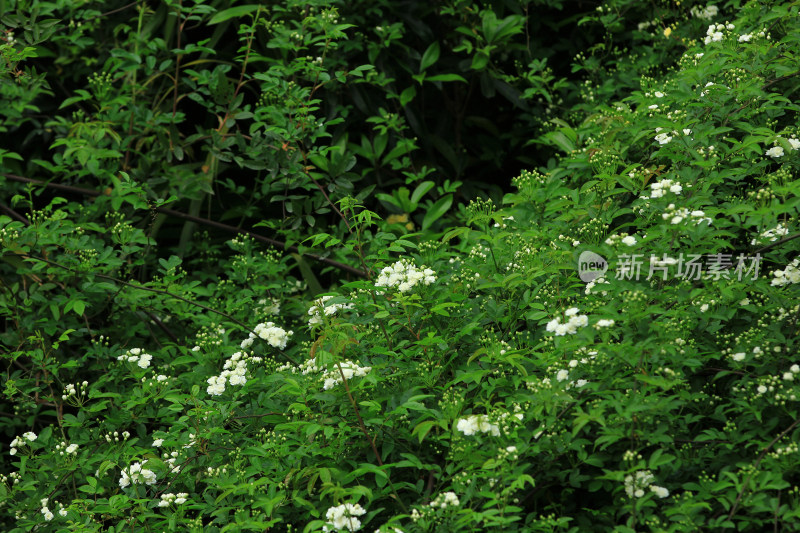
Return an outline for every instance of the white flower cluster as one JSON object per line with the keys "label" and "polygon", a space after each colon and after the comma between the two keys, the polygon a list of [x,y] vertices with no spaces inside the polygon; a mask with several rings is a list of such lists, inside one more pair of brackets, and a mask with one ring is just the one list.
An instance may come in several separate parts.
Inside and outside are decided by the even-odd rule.
{"label": "white flower cluster", "polygon": [[329,295],[316,300],[315,301],[313,306],[309,308],[308,313],[311,317],[308,322],[311,326],[323,323],[323,316],[331,316],[343,309],[353,309],[353,304],[332,304],[326,305],[326,302],[334,297]]}
{"label": "white flower cluster", "polygon": [[660,128],[656,128],[657,135],[655,136],[654,140],[655,140],[661,145],[668,144],[672,139],[674,137],[665,132],[657,133],[662,129]]}
{"label": "white flower cluster", "polygon": [[620,234],[613,234],[606,238],[605,243],[610,246],[614,246],[618,243],[622,243],[628,246],[634,246],[638,241],[635,237],[626,233],[622,233]]}
{"label": "white flower cluster", "polygon": [[784,270],[777,270],[772,272],[774,277],[771,282],[771,286],[784,286],[784,285],[800,283],[800,257],[796,257]]}
{"label": "white flower cluster", "polygon": [[494,436],[500,436],[502,426],[503,430],[507,430],[512,422],[518,423],[523,420],[523,414],[520,412],[521,408],[515,404],[513,416],[510,412],[503,412],[498,416],[492,416],[484,414],[480,415],[470,415],[457,421],[456,429],[465,435],[470,436],[480,433],[490,433]]}
{"label": "white flower cluster", "polygon": [[54,517],[53,513],[49,510],[48,505],[48,498],[45,498],[41,500],[41,506],[42,504],[41,513],[43,514],[46,521],[51,521]]}
{"label": "white flower cluster", "polygon": [[[328,371],[317,365],[316,358],[311,358],[300,364],[299,371],[304,375],[323,372],[320,378],[324,383],[323,390],[329,390],[333,388],[337,385],[343,383],[342,374],[344,374],[344,378],[349,381],[352,377],[362,377],[368,374],[372,369],[372,367],[361,367],[356,363],[349,360],[343,360],[337,365],[333,365],[332,369]],[[277,368],[278,371],[288,370],[295,373],[299,370],[288,363]]]}
{"label": "white flower cluster", "polygon": [[696,18],[704,20],[709,20],[716,16],[719,11],[717,6],[710,4],[703,8],[696,6],[692,7],[690,13]]}
{"label": "white flower cluster", "polygon": [[732,30],[736,27],[732,24],[728,23],[726,24],[713,24],[709,25],[704,42],[705,44],[709,44],[712,42],[719,42],[724,39],[726,30]]}
{"label": "white flower cluster", "polygon": [[667,206],[666,211],[662,215],[663,220],[669,220],[671,224],[679,224],[685,220],[694,222],[695,224],[699,224],[705,221],[710,225],[712,223],[712,219],[705,216],[705,212],[701,210],[695,210],[691,211],[687,208],[677,208],[675,204],[673,203]]}
{"label": "white flower cluster", "polygon": [[78,390],[80,390],[80,396],[85,396],[86,392],[85,390],[88,385],[88,381],[84,381],[81,383],[77,384],[77,389],[75,384],[68,384],[64,387],[62,396],[62,400],[67,400],[72,397],[76,397],[78,394]]}
{"label": "white flower cluster", "polygon": [[186,502],[188,497],[188,493],[178,493],[177,495],[172,493],[161,494],[160,500],[157,505],[160,507],[167,507],[172,504],[180,505]]}
{"label": "white flower cluster", "polygon": [[[596,286],[604,284],[611,284],[603,277],[599,277],[587,283],[585,290],[585,294],[589,295],[593,293]],[[607,296],[607,291],[599,291],[602,296]]]}
{"label": "white flower cluster", "polygon": [[767,241],[771,242],[775,242],[780,237],[788,235],[789,231],[783,224],[779,223],[776,227],[765,231],[760,234],[759,237],[752,239],[751,245],[755,245],[759,242]]}
{"label": "white flower cluster", "polygon": [[651,190],[650,192],[650,196],[642,196],[641,199],[654,199],[663,197],[667,192],[671,192],[679,196],[684,187],[678,182],[671,179],[664,179],[650,185]]}
{"label": "white flower cluster", "polygon": [[78,444],[71,444],[67,445],[66,441],[63,441],[55,446],[55,451],[57,451],[61,457],[65,455],[65,454],[70,455],[77,455],[77,453],[79,446]]}
{"label": "white flower cluster", "polygon": [[[765,155],[776,159],[785,155],[784,147],[776,145],[766,151]],[[794,137],[786,139],[790,145],[792,151],[800,149],[800,140]]]}
{"label": "white flower cluster", "polygon": [[148,368],[152,359],[152,355],[143,352],[142,348],[132,348],[124,354],[117,357],[118,361],[124,361],[137,364],[140,367],[144,369]]}
{"label": "white flower cluster", "polygon": [[430,285],[436,281],[436,277],[434,271],[423,266],[418,268],[412,263],[406,260],[400,260],[390,267],[386,267],[382,269],[375,283],[375,287],[396,287],[399,292],[407,292],[420,283],[426,285]]}
{"label": "white flower cluster", "polygon": [[252,345],[256,336],[266,341],[273,347],[281,349],[285,349],[289,339],[293,335],[293,331],[287,331],[277,326],[272,322],[259,323],[249,335],[249,337],[241,342],[241,349],[247,349]]}
{"label": "white flower cluster", "polygon": [[33,442],[38,438],[36,434],[32,432],[26,432],[20,437],[16,437],[11,443],[9,452],[11,456],[16,455],[17,451],[19,451],[16,449],[23,446],[27,443],[24,441]]}
{"label": "white flower cluster", "polygon": [[157,475],[151,470],[143,468],[147,462],[146,460],[140,463],[138,462],[131,465],[128,469],[121,472],[121,476],[119,480],[119,484],[121,488],[125,488],[132,484],[143,484],[152,485],[157,482]]}
{"label": "white flower cluster", "polygon": [[[262,358],[241,351],[233,354],[224,362],[223,371],[217,376],[213,376],[207,379],[207,394],[217,396],[223,394],[226,389],[226,384],[242,386],[247,382],[246,374],[248,362],[261,362]],[[284,349],[293,333],[277,326],[271,322],[258,324],[245,340],[240,343],[242,350],[249,348],[257,337],[265,341],[275,348]]]}
{"label": "white flower cluster", "polygon": [[666,488],[651,484],[655,479],[652,473],[648,470],[640,470],[631,475],[626,476],[624,480],[625,491],[629,497],[642,498],[645,494],[645,489],[648,489],[660,498],[665,498],[669,496],[669,492]]}
{"label": "white flower cluster", "polygon": [[589,324],[587,315],[579,315],[579,310],[575,307],[565,310],[565,315],[569,319],[564,323],[560,323],[560,317],[556,317],[547,324],[545,331],[552,332],[557,336],[563,336],[569,334],[573,334],[577,333],[578,328],[584,327]]}
{"label": "white flower cluster", "polygon": [[452,507],[456,507],[460,505],[460,502],[455,492],[450,491],[439,494],[436,499],[430,502],[429,506],[433,508],[437,508],[445,509],[449,506]]}
{"label": "white flower cluster", "polygon": [[343,383],[342,374],[348,381],[353,377],[363,377],[371,371],[371,367],[360,367],[359,365],[348,360],[344,360],[329,371],[324,374],[321,379],[324,380],[323,389],[328,391],[337,385]]}
{"label": "white flower cluster", "polygon": [[326,517],[329,525],[323,526],[323,532],[338,531],[346,530],[352,532],[357,531],[361,529],[361,521],[356,517],[364,515],[367,511],[359,504],[353,504],[348,503],[329,508],[326,513]]}
{"label": "white flower cluster", "polygon": [[279,299],[271,298],[268,301],[266,298],[262,298],[256,303],[261,307],[257,307],[254,309],[256,316],[261,316],[278,315],[280,311],[281,304]]}

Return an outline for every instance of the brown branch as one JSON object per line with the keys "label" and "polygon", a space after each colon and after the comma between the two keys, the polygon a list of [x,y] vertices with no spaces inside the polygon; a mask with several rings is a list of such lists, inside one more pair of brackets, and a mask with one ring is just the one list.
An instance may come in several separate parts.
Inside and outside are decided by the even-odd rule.
{"label": "brown branch", "polygon": [[[295,246],[289,246],[284,242],[273,239],[236,227],[211,220],[187,214],[164,207],[154,207],[155,211],[163,214],[180,218],[233,233],[247,235],[257,241],[266,243],[291,253],[297,253],[317,261],[363,278],[369,277],[366,272],[337,261],[307,252],[303,253]],[[0,173],[4,177],[18,182],[29,183],[86,196],[97,197],[106,194],[102,192],[68,185],[52,183],[7,173]]]}
{"label": "brown branch", "polygon": [[[250,327],[228,314],[183,297],[165,290],[151,288],[143,285],[135,284],[107,275],[94,272],[90,274],[125,286],[171,297],[200,308],[208,312],[222,316],[241,327],[248,332],[253,334],[256,338],[260,338],[256,332],[250,329]],[[76,274],[82,273],[69,267],[56,262],[28,254],[18,254],[21,258],[44,262]],[[300,365],[292,358],[281,352],[280,355],[297,367]]]}
{"label": "brown branch", "polygon": [[747,477],[732,507],[727,519],[731,520],[735,513],[754,472],[758,470],[761,462],[767,453],[772,447],[776,443],[784,436],[800,424],[800,418],[798,418],[792,424],[773,439],[762,451],[759,455],[751,473]]}

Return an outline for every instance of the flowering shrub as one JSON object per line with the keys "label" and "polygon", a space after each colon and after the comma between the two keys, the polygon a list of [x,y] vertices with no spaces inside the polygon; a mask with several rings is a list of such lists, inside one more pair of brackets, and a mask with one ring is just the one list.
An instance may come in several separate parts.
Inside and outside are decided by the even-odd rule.
{"label": "flowering shrub", "polygon": [[[18,130],[53,136],[52,160],[32,157],[30,164],[68,180],[48,185],[70,199],[40,193],[40,182],[0,202],[0,303],[3,374],[0,510],[4,531],[378,531],[382,532],[475,531],[790,531],[799,520],[800,359],[797,354],[800,284],[798,95],[796,5],[760,3],[645,7],[631,0],[610,0],[580,19],[588,35],[601,31],[603,42],[575,56],[572,82],[558,85],[541,60],[522,64],[527,4],[509,12],[456,2],[429,8],[447,24],[466,24],[449,39],[415,51],[400,21],[354,27],[384,4],[361,13],[320,2],[221,7],[214,2],[168,2],[107,36],[109,45],[131,34],[131,49],[114,48],[106,68],[60,107],[77,106],[72,122],[56,112],[45,122],[15,82],[46,95],[45,77],[3,82],[5,113]],[[421,170],[406,157],[415,150],[398,113],[429,85],[438,89],[467,81],[475,91],[500,94],[541,130],[529,140],[542,150],[505,193],[464,202],[460,186]],[[91,7],[44,5],[87,24],[57,37],[65,55],[89,47],[82,32],[105,32]],[[362,141],[347,138],[348,97],[362,110],[383,104]],[[7,31],[0,48],[10,70],[50,49],[20,45]],[[252,220],[263,206],[282,206],[249,230],[200,217],[214,197],[221,220]],[[31,44],[52,29],[45,18],[36,37],[22,7],[8,19]],[[4,179],[18,179],[28,161],[0,148]],[[427,133],[430,151],[446,152],[451,172],[469,159]],[[233,63],[212,58],[232,28],[239,39]],[[188,196],[183,225],[171,226],[173,193]],[[408,87],[395,85],[404,72],[393,55],[416,58]],[[408,212],[394,224],[372,210],[387,204]],[[380,68],[348,63],[360,45]],[[251,191],[225,172],[254,171]],[[154,28],[174,18],[176,34],[153,38]],[[209,113],[196,132],[182,121],[201,110]],[[417,188],[377,188],[390,176]],[[188,42],[177,37],[206,27],[210,36]],[[77,59],[52,52],[55,65],[76,66]],[[197,234],[194,224],[237,235]],[[412,104],[407,122],[424,127]],[[633,42],[635,54],[610,45]]]}

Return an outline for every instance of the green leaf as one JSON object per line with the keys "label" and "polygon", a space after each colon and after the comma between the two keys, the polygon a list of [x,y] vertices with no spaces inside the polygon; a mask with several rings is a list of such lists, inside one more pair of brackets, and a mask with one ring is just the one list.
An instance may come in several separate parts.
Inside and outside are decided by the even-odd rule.
{"label": "green leaf", "polygon": [[424,230],[428,228],[441,217],[445,215],[452,205],[453,199],[453,195],[449,194],[440,199],[430,207],[424,217],[422,224],[422,229]]}
{"label": "green leaf", "polygon": [[420,68],[420,72],[422,72],[435,63],[438,59],[440,55],[440,46],[438,42],[433,42],[426,50],[423,55],[421,59]]}
{"label": "green leaf", "polygon": [[441,82],[459,81],[461,82],[468,83],[466,79],[459,75],[455,74],[439,74],[437,75],[426,77],[426,81]]}
{"label": "green leaf", "polygon": [[245,5],[233,7],[217,12],[208,22],[209,25],[217,24],[233,18],[235,18],[243,16],[257,10],[263,6],[256,4],[251,4],[249,5]]}

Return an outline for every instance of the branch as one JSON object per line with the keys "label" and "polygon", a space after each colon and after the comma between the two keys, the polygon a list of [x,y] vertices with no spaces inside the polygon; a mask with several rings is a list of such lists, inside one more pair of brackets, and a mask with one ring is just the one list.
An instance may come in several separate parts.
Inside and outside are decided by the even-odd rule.
{"label": "branch", "polygon": [[[250,327],[228,314],[183,297],[165,290],[151,288],[143,285],[134,284],[108,275],[93,272],[90,274],[125,286],[174,298],[207,311],[224,317],[230,321],[238,325],[248,332],[253,334],[256,338],[260,338],[255,331],[251,330]],[[62,264],[46,259],[28,254],[19,253],[19,257],[43,262],[60,268],[76,274],[83,274],[83,273]],[[281,356],[297,367],[300,365],[292,358],[281,352]]]}
{"label": "branch", "polygon": [[[366,272],[334,260],[310,253],[303,253],[295,246],[289,246],[284,242],[276,240],[236,227],[208,219],[198,217],[163,207],[154,207],[155,211],[163,214],[180,218],[233,233],[248,235],[256,241],[263,242],[292,253],[297,253],[317,261],[334,267],[338,269],[363,278],[368,278]],[[36,184],[48,188],[56,189],[92,197],[98,197],[106,194],[102,192],[73,186],[47,182],[7,173],[0,173],[4,177],[19,182]]]}

